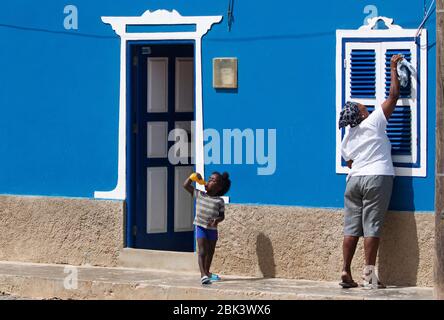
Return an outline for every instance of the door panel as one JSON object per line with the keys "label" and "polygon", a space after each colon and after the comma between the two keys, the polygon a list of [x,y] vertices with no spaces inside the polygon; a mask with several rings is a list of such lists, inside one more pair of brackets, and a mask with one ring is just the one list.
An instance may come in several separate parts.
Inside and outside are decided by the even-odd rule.
{"label": "door panel", "polygon": [[147,122],[147,158],[163,158],[167,157],[168,147],[168,122],[157,122],[151,121],[153,122]]}
{"label": "door panel", "polygon": [[192,58],[176,58],[176,76],[175,74],[176,87],[175,112],[193,112],[194,108],[194,62]]}
{"label": "door panel", "polygon": [[167,179],[168,171],[167,167],[148,167],[147,170],[147,233],[163,233],[167,232],[167,190],[168,190],[167,186],[168,182]]}
{"label": "door panel", "polygon": [[194,167],[190,166],[180,166],[175,168],[175,190],[174,213],[174,231],[176,232],[193,231],[194,205],[192,199],[187,191],[183,187],[183,183],[190,174],[194,171]]}
{"label": "door panel", "polygon": [[148,78],[148,86],[147,90],[148,94],[148,107],[147,112],[168,112],[168,57],[161,57],[159,58],[148,58],[147,68]]}
{"label": "door panel", "polygon": [[[131,190],[135,190],[132,205],[135,224],[133,239],[136,248],[177,251],[194,251],[194,230],[193,226],[194,210],[194,202],[190,194],[183,189],[183,182],[195,170],[191,162],[191,124],[194,119],[194,48],[193,44],[167,45],[135,45],[131,47],[134,59],[132,80],[133,79],[132,95],[135,124],[136,129],[133,136],[134,154],[133,158],[134,174]],[[168,141],[168,134],[175,128],[185,129],[180,138],[188,139],[184,149],[174,150],[175,141]],[[170,163],[171,152],[175,156]]]}

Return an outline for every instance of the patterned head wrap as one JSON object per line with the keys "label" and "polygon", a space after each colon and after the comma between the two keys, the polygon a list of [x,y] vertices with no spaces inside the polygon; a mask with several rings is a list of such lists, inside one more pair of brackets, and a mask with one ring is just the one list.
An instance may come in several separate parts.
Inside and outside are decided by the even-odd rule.
{"label": "patterned head wrap", "polygon": [[353,128],[354,127],[360,124],[361,120],[362,120],[360,116],[360,111],[358,107],[358,104],[353,102],[348,101],[344,107],[340,114],[339,123],[339,129],[340,129],[347,126],[348,125]]}

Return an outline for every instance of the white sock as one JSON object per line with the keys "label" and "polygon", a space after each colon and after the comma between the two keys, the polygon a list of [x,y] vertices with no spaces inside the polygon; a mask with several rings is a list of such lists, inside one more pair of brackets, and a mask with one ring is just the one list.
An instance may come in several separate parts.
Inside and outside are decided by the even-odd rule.
{"label": "white sock", "polygon": [[365,265],[364,270],[364,274],[365,276],[369,275],[373,273],[375,269],[375,266],[373,265]]}
{"label": "white sock", "polygon": [[379,280],[376,273],[376,269],[374,265],[366,265],[364,268],[364,273],[365,281],[369,282],[369,283],[371,282],[373,288],[377,288]]}

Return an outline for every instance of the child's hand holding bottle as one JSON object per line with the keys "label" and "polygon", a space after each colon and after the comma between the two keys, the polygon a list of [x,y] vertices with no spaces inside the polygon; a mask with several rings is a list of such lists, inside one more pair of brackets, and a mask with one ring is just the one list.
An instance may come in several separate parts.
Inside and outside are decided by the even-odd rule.
{"label": "child's hand holding bottle", "polygon": [[205,185],[206,183],[204,179],[203,181],[203,179],[201,175],[202,174],[196,173],[192,173],[189,178],[193,181],[198,183],[202,185]]}

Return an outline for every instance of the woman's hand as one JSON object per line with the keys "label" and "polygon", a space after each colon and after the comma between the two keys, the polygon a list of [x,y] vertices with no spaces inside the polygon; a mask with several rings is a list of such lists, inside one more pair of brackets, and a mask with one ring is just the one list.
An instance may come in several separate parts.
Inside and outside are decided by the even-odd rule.
{"label": "woman's hand", "polygon": [[351,169],[352,167],[353,160],[348,160],[347,163],[348,168]]}
{"label": "woman's hand", "polygon": [[393,55],[391,59],[391,67],[392,71],[394,68],[396,71],[397,67],[398,62],[402,60],[403,58],[403,56],[402,56],[398,54],[399,55]]}

